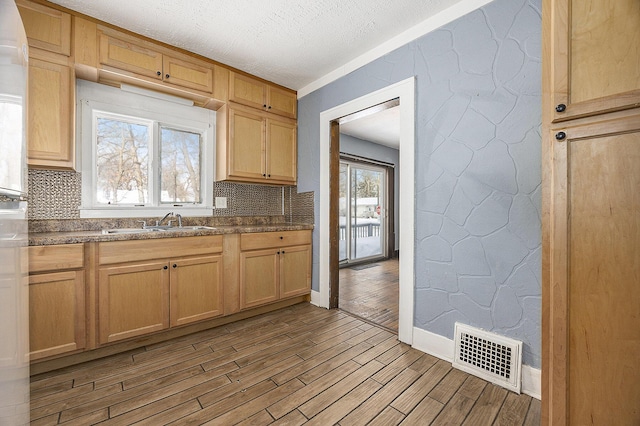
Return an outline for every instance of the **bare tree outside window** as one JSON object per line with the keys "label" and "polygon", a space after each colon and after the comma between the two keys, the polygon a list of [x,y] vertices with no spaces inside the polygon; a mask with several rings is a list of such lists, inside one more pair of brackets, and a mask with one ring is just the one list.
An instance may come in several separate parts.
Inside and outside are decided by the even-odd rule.
{"label": "bare tree outside window", "polygon": [[162,127],[160,133],[161,181],[161,203],[201,203],[200,188],[200,180],[201,134]]}
{"label": "bare tree outside window", "polygon": [[99,117],[97,123],[96,157],[97,177],[97,202],[101,204],[144,204],[148,202],[148,181],[149,127],[145,124],[139,124],[111,118]]}

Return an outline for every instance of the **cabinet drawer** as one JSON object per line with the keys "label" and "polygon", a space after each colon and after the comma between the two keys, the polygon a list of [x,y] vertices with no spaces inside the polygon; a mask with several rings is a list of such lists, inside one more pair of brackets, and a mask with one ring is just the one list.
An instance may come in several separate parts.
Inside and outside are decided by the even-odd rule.
{"label": "cabinet drawer", "polygon": [[311,244],[311,231],[304,230],[302,231],[294,231],[272,232],[255,233],[245,234],[241,234],[241,250],[251,250],[275,247],[282,247],[287,246]]}
{"label": "cabinet drawer", "polygon": [[222,235],[217,235],[213,236],[203,236],[155,239],[149,240],[136,240],[109,242],[104,242],[99,244],[99,265],[109,264],[121,263],[145,260],[165,259],[195,255],[219,253],[222,252]]}
{"label": "cabinet drawer", "polygon": [[84,264],[84,245],[80,243],[78,244],[70,244],[39,246],[29,246],[29,273],[48,271],[68,269],[76,269],[83,268]]}

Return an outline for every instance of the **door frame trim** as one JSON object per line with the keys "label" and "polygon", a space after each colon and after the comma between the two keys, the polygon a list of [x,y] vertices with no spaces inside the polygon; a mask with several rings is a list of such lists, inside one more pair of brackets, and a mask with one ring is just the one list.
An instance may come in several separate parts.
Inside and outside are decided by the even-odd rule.
{"label": "door frame trim", "polygon": [[319,306],[328,308],[330,295],[330,205],[330,123],[334,120],[395,98],[400,98],[400,169],[399,178],[402,185],[399,197],[400,212],[399,223],[399,249],[401,254],[399,262],[399,317],[398,340],[411,345],[413,341],[413,328],[415,281],[414,256],[415,222],[415,106],[415,78],[411,77],[407,79],[322,112],[320,116],[320,138],[319,221],[318,231],[319,239],[319,294],[312,300]]}

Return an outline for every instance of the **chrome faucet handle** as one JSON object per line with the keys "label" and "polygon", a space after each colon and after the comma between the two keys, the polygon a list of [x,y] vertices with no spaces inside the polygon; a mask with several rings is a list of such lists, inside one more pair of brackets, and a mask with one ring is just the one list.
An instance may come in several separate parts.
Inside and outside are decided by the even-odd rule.
{"label": "chrome faucet handle", "polygon": [[173,220],[169,220],[167,223],[167,227],[170,227],[168,228],[172,227],[172,224]]}
{"label": "chrome faucet handle", "polygon": [[179,214],[175,214],[175,216],[178,220],[178,227],[182,228],[183,224],[182,226],[182,216]]}
{"label": "chrome faucet handle", "polygon": [[143,220],[139,221],[135,221],[138,223],[142,223],[142,229],[145,229],[147,226],[146,220]]}

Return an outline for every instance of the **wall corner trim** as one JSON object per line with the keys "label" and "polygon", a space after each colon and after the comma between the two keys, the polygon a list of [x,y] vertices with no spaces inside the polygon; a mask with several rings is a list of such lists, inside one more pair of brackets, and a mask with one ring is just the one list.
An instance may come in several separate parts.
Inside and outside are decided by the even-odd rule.
{"label": "wall corner trim", "polygon": [[[449,362],[452,362],[454,354],[454,341],[443,336],[415,327],[413,333],[413,343],[412,347],[428,354]],[[541,399],[541,370],[527,365],[522,364],[522,392],[530,396],[539,400]]]}

